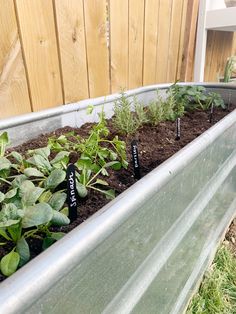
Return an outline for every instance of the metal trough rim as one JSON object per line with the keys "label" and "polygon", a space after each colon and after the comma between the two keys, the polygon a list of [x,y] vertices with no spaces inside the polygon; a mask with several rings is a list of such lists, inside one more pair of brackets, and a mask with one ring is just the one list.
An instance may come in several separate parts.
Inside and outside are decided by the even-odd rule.
{"label": "metal trough rim", "polygon": [[[12,117],[4,119],[0,119],[0,130],[6,128],[24,124],[30,122],[41,120],[47,118],[61,115],[67,113],[86,108],[89,104],[93,104],[94,106],[99,105],[102,103],[105,104],[115,100],[115,99],[120,98],[120,93],[115,93],[111,95],[88,99],[73,103],[68,104],[54,108],[43,110],[38,112],[34,112]],[[158,84],[146,86],[126,91],[125,92],[126,96],[131,96],[158,89],[164,89],[168,88],[172,84],[168,83],[169,84]],[[235,84],[225,83],[193,83],[187,82],[185,83],[179,83],[179,85],[195,85],[204,86],[208,88],[214,88],[235,89]]]}
{"label": "metal trough rim", "polygon": [[[16,313],[21,309],[26,309],[32,304],[61,278],[67,273],[97,246],[124,222],[135,210],[134,204],[140,203],[145,195],[150,194],[162,187],[172,177],[189,163],[195,157],[236,121],[236,110],[235,110],[181,150],[128,189],[111,202],[101,209],[84,223],[73,230],[57,243],[30,262],[21,269],[15,274],[0,284],[0,313]],[[74,104],[69,108],[70,105],[33,114],[28,114],[23,116],[0,121],[0,130],[9,125],[13,126],[29,122],[31,118],[37,120],[71,111],[78,110],[87,106],[88,101],[83,101],[78,104]],[[159,88],[166,88],[171,84],[166,84],[144,87],[127,92],[126,95],[132,95],[149,91]],[[200,84],[211,88],[236,89],[236,87],[228,84]],[[119,97],[119,93],[106,97],[106,102],[109,102]],[[92,102],[96,105],[104,103],[104,98],[100,97]],[[131,197],[135,192],[136,198]],[[53,268],[48,266],[53,264]]]}

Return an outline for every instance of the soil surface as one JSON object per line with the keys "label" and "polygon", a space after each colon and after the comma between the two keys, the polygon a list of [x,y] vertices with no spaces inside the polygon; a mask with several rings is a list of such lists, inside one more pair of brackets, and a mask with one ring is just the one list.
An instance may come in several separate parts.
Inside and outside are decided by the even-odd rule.
{"label": "soil surface", "polygon": [[[231,105],[229,110],[215,109],[212,123],[209,122],[209,113],[201,111],[189,112],[184,115],[181,119],[181,136],[180,140],[176,140],[176,122],[163,122],[154,127],[146,124],[143,128],[138,130],[135,136],[119,136],[120,139],[125,140],[127,147],[127,155],[129,163],[128,169],[123,169],[118,171],[112,170],[109,171],[110,176],[106,179],[109,184],[109,187],[114,189],[117,195],[121,193],[137,181],[134,177],[132,164],[131,149],[131,140],[136,139],[138,144],[139,158],[141,170],[141,176],[143,176],[158,166],[217,122],[225,116],[231,111],[236,108],[236,106]],[[62,227],[53,227],[53,231],[59,231],[68,232],[80,224],[102,207],[109,202],[103,195],[94,191],[89,191],[89,197],[79,200],[78,217],[75,221],[68,226]],[[92,124],[86,124],[79,129],[74,129],[70,127],[59,129],[51,133],[41,135],[37,138],[13,149],[24,154],[29,149],[33,149],[46,146],[48,137],[54,135],[60,136],[62,134],[72,130],[78,135],[85,136],[89,133]],[[41,252],[41,240],[30,240],[29,244],[31,249],[31,257],[33,258]],[[227,237],[233,246],[236,253],[236,220],[232,223],[232,227],[228,233]],[[111,121],[108,121],[108,125],[111,132],[111,139],[118,133],[112,127]],[[0,258],[6,254],[6,248],[0,246]],[[4,276],[0,275],[0,281],[4,280]],[[9,246],[7,250],[9,253]]]}
{"label": "soil surface", "polygon": [[228,244],[236,259],[236,217],[232,222],[226,234],[225,239],[226,244]]}

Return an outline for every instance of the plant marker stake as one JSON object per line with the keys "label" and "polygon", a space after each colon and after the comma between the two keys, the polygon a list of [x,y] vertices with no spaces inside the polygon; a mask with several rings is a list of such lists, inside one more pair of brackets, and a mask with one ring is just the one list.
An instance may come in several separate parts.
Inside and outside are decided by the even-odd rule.
{"label": "plant marker stake", "polygon": [[180,140],[180,136],[181,134],[180,130],[181,126],[180,125],[181,121],[180,118],[177,118],[176,121],[176,138],[174,139],[179,140]]}
{"label": "plant marker stake", "polygon": [[212,102],[211,106],[210,115],[209,122],[212,123],[213,121],[213,117],[214,107]]}
{"label": "plant marker stake", "polygon": [[134,139],[131,143],[132,160],[133,164],[134,172],[134,176],[136,179],[140,179],[141,177],[140,171],[140,167],[138,155],[138,150],[137,141],[135,140]]}
{"label": "plant marker stake", "polygon": [[227,111],[229,112],[230,111],[231,99],[231,91],[229,94],[227,106]]}
{"label": "plant marker stake", "polygon": [[77,218],[77,198],[76,191],[75,168],[74,164],[69,164],[67,168],[66,174],[67,180],[67,200],[69,211],[69,218],[72,222],[73,221]]}

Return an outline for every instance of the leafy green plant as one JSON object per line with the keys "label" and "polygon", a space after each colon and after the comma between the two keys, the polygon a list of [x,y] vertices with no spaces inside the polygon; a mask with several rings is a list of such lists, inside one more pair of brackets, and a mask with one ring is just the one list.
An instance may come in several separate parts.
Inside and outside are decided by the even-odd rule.
{"label": "leafy green plant", "polygon": [[197,106],[201,107],[203,102],[205,102],[207,98],[205,94],[205,88],[201,86],[194,86],[196,85],[190,86],[182,86],[175,83],[170,88],[171,91],[177,103],[182,102],[183,104],[186,109],[193,109]]}
{"label": "leafy green plant", "polygon": [[206,110],[210,108],[212,104],[215,107],[222,107],[220,108],[225,109],[226,107],[222,98],[218,93],[211,92],[207,94],[207,99],[206,103],[207,105],[203,108]]}
{"label": "leafy green plant", "polygon": [[0,136],[0,157],[3,157],[5,154],[6,146],[9,144],[9,140],[7,132],[3,132]]}
{"label": "leafy green plant", "polygon": [[101,111],[99,123],[94,126],[91,131],[89,137],[80,143],[78,150],[81,154],[81,158],[87,157],[99,168],[104,166],[107,162],[112,161],[117,161],[117,171],[119,164],[119,169],[123,166],[125,169],[128,166],[126,154],[126,149],[125,142],[119,140],[118,136],[115,136],[111,141],[108,137],[109,133],[109,129],[107,127],[104,113]]}
{"label": "leafy green plant", "polygon": [[115,191],[111,189],[107,189],[108,185],[107,181],[103,179],[99,178],[99,175],[108,176],[107,168],[119,166],[117,161],[115,161],[109,162],[103,165],[99,170],[95,169],[94,168],[94,164],[92,164],[90,159],[86,158],[82,158],[77,161],[76,166],[81,171],[76,173],[76,188],[78,193],[80,197],[85,197],[88,193],[88,189],[92,189],[97,191],[103,194],[109,199],[113,199],[115,196]]}
{"label": "leafy green plant", "polygon": [[224,102],[222,98],[219,94],[213,92],[207,93],[205,87],[201,86],[182,86],[177,84],[173,84],[170,88],[172,95],[173,95],[176,102],[178,104],[182,103],[183,107],[187,110],[192,110],[197,109],[208,110],[211,106],[212,105],[215,107],[220,107],[225,108]]}
{"label": "leafy green plant", "polygon": [[64,205],[66,201],[66,194],[62,191],[55,191],[58,187],[65,179],[66,174],[65,170],[69,160],[69,152],[61,152],[56,155],[54,159],[49,160],[50,150],[48,147],[38,149],[28,152],[29,157],[28,159],[17,152],[13,151],[6,156],[6,147],[9,142],[7,133],[0,134],[1,155],[0,160],[0,185],[1,189],[0,196],[0,245],[5,245],[10,243],[11,251],[1,258],[0,269],[5,276],[9,276],[19,267],[28,261],[30,257],[27,239],[31,237],[42,237],[45,249],[51,243],[64,235],[61,233],[55,233],[50,231],[50,226],[55,225],[60,226],[69,224],[69,220],[66,214],[68,211]]}
{"label": "leafy green plant", "polygon": [[73,132],[63,135],[58,138],[54,137],[49,138],[48,144],[52,151],[62,151],[66,149],[70,152],[75,152],[79,154],[79,158],[88,158],[94,165],[98,171],[103,165],[110,161],[119,161],[116,168],[121,167],[127,168],[128,164],[127,161],[126,150],[126,146],[124,141],[119,140],[118,136],[116,136],[112,139],[109,139],[109,132],[103,111],[100,115],[99,123],[94,125],[88,137],[84,139],[77,135]]}
{"label": "leafy green plant", "polygon": [[99,122],[93,126],[88,137],[86,138],[82,138],[71,132],[57,138],[53,137],[49,139],[49,145],[52,150],[60,151],[61,150],[67,149],[71,152],[77,152],[77,160],[75,164],[78,170],[77,175],[76,173],[77,179],[76,185],[79,196],[83,198],[88,195],[88,189],[96,190],[104,194],[109,198],[114,198],[114,190],[108,189],[108,183],[99,177],[109,175],[107,171],[108,168],[112,168],[119,171],[122,167],[127,168],[126,146],[124,141],[119,140],[117,135],[113,139],[109,139],[109,131],[103,110],[99,116]]}
{"label": "leafy green plant", "polygon": [[33,237],[40,237],[39,234],[45,234],[44,241],[47,241],[48,238],[56,240],[64,235],[49,231],[49,227],[52,225],[60,226],[69,224],[69,218],[64,214],[65,210],[63,207],[66,199],[66,194],[62,192],[51,193],[43,188],[34,185],[31,181],[27,180],[27,177],[22,178],[21,174],[21,179],[17,178],[13,181],[11,187],[7,193],[0,192],[0,237],[4,242],[1,241],[0,245],[4,245],[8,243],[12,243],[13,249],[1,259],[0,266],[1,272],[6,276],[8,276],[15,272],[18,267],[24,265],[30,258],[29,247],[27,241],[28,238]]}

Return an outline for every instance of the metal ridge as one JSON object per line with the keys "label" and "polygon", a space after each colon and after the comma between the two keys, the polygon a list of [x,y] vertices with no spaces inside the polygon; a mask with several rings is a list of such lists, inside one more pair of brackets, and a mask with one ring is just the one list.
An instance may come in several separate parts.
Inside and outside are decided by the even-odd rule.
{"label": "metal ridge", "polygon": [[[78,111],[85,108],[91,104],[95,106],[108,103],[120,98],[120,93],[116,93],[111,95],[88,99],[77,102],[59,106],[55,108],[48,109],[36,112],[33,112],[25,114],[4,119],[0,119],[0,130],[18,125],[21,125],[30,122],[37,121],[48,118],[62,115],[69,112]],[[149,91],[153,91],[157,89],[164,89],[168,88],[171,84],[156,84],[133,89],[125,92],[126,95],[129,96],[137,95]],[[223,83],[191,83],[178,83],[181,85],[196,85],[205,86],[209,88],[213,88],[236,89],[235,84]]]}
{"label": "metal ridge", "polygon": [[[236,111],[234,111],[227,116],[182,149],[177,153],[144,177],[95,214],[84,223],[77,227],[49,249],[42,253],[9,278],[0,284],[0,313],[17,313],[19,307],[27,309],[39,296],[43,294],[67,273],[80,261],[122,224],[136,209],[135,204],[141,204],[143,199],[157,191],[188,164],[217,138],[221,134],[232,125],[236,122]],[[38,120],[55,114],[59,115],[68,112],[84,108],[92,102],[87,100],[75,104],[73,109],[67,107],[65,110],[60,108],[43,111],[42,114]],[[154,90],[158,87],[165,88],[171,84],[164,84],[162,85],[154,85],[133,90],[126,93],[128,96]],[[224,84],[209,84],[202,85],[213,88],[236,89],[236,87],[232,87]],[[95,106],[104,103],[104,96],[93,100]],[[106,102],[109,102],[119,97],[119,93],[106,97]],[[20,123],[32,117],[36,119],[34,114],[30,114],[23,117]],[[9,123],[17,124],[17,120],[8,119]],[[135,192],[136,196],[135,199],[130,196]],[[48,267],[49,263],[53,263],[53,267]],[[0,120],[0,130],[2,125]],[[47,111],[49,115],[45,115]]]}

